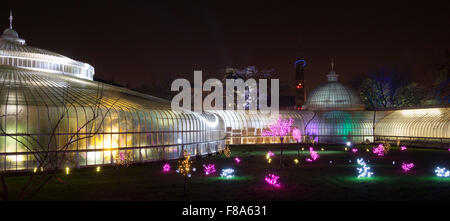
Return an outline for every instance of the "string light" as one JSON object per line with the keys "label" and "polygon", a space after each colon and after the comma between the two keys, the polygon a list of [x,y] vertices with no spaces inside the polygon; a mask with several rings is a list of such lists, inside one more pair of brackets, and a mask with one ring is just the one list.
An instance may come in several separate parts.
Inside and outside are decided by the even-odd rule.
{"label": "string light", "polygon": [[450,171],[445,168],[436,167],[435,172],[436,176],[441,177],[449,177],[450,175]]}
{"label": "string light", "polygon": [[268,184],[278,188],[280,187],[280,184],[278,180],[279,178],[279,176],[277,176],[274,174],[268,174],[265,178],[265,180]]}
{"label": "string light", "polygon": [[402,162],[402,166],[401,167],[404,173],[405,171],[405,173],[408,172],[415,166],[414,163],[408,163]]}
{"label": "string light", "polygon": [[163,170],[162,170],[164,173],[168,173],[169,172],[171,168],[169,163],[165,163],[163,166]]}
{"label": "string light", "polygon": [[310,148],[310,154],[311,158],[307,158],[306,161],[311,162],[317,160],[319,158],[319,154],[317,154],[317,152],[312,149],[314,148],[310,147],[309,150]]}
{"label": "string light", "polygon": [[233,169],[227,168],[229,169],[222,169],[222,171],[220,175],[220,176],[225,178],[230,179],[234,177],[234,169]]}
{"label": "string light", "polygon": [[299,129],[295,127],[293,127],[292,130],[291,135],[292,133],[293,138],[298,142],[302,141],[301,140],[301,133]]}
{"label": "string light", "polygon": [[183,176],[191,177],[190,170],[190,168],[192,163],[193,162],[189,161],[190,157],[185,150],[184,155],[185,156],[183,161],[177,161],[179,162],[178,166],[177,173],[179,173]]}
{"label": "string light", "polygon": [[214,174],[216,172],[215,165],[213,164],[209,164],[207,165],[203,165],[205,175],[207,175]]}
{"label": "string light", "polygon": [[225,149],[224,148],[224,152],[223,152],[227,159],[228,158],[231,156],[231,151],[228,145],[227,145]]}
{"label": "string light", "polygon": [[385,150],[384,146],[381,144],[379,144],[378,147],[373,147],[373,151],[372,152],[378,156],[384,156]]}
{"label": "string light", "polygon": [[358,158],[357,161],[358,165],[363,166],[357,168],[358,173],[358,177],[356,178],[362,178],[366,177],[368,178],[372,176],[373,174],[374,173],[370,171],[371,169],[370,167],[366,165],[363,158]]}

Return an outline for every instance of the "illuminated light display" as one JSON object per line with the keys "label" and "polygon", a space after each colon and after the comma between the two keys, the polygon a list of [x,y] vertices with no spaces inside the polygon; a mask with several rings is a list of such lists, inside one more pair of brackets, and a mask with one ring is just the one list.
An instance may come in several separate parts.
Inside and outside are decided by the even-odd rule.
{"label": "illuminated light display", "polygon": [[180,161],[178,161],[178,167],[176,171],[183,176],[191,177],[191,172],[190,174],[191,168],[190,169],[192,162],[190,161],[190,157],[185,150],[184,155],[184,160]]}
{"label": "illuminated light display", "polygon": [[221,177],[225,178],[230,179],[234,177],[234,169],[229,168],[227,169],[222,169],[222,171],[220,175]]}
{"label": "illuminated light display", "polygon": [[322,148],[321,147],[321,151],[324,151],[326,149]]}
{"label": "illuminated light display", "polygon": [[310,158],[307,158],[306,161],[311,162],[317,160],[319,158],[319,154],[317,154],[317,152],[313,150],[313,149],[312,147],[308,148],[310,149]]}
{"label": "illuminated light display", "polygon": [[343,149],[346,151],[349,149],[346,147]]}
{"label": "illuminated light display", "polygon": [[35,173],[37,172],[37,168],[35,167],[33,170],[34,174]]}
{"label": "illuminated light display", "polygon": [[304,59],[300,59],[298,60],[294,63],[294,68],[296,68],[298,63],[301,63],[303,68],[304,67],[306,66],[306,61]]}
{"label": "illuminated light display", "polygon": [[403,151],[407,150],[407,147],[406,146],[402,146],[401,145],[400,150]]}
{"label": "illuminated light display", "polygon": [[414,163],[408,163],[402,162],[401,169],[402,167],[403,172],[406,172],[404,173],[408,172],[415,166]]}
{"label": "illuminated light display", "polygon": [[450,171],[445,168],[436,167],[435,172],[436,176],[441,177],[450,177]]}
{"label": "illuminated light display", "polygon": [[227,159],[228,158],[231,156],[231,151],[228,145],[227,145],[223,152]]}
{"label": "illuminated light display", "polygon": [[299,129],[295,127],[291,129],[293,130],[292,131],[291,133],[294,139],[298,142],[302,141],[301,140],[301,133]]}
{"label": "illuminated light display", "polygon": [[215,173],[216,172],[215,165],[213,164],[209,164],[207,165],[203,165],[205,175],[210,175]]}
{"label": "illuminated light display", "polygon": [[272,162],[272,159],[270,158],[267,160],[269,164]]}
{"label": "illuminated light display", "polygon": [[163,166],[163,170],[161,170],[165,173],[171,172],[170,171],[171,168],[169,163],[165,163]]}
{"label": "illuminated light display", "polygon": [[266,155],[266,159],[268,159],[275,155],[273,152],[269,151]]}
{"label": "illuminated light display", "polygon": [[366,152],[370,152],[371,151],[367,148],[366,147]]}
{"label": "illuminated light display", "polygon": [[296,157],[294,160],[295,165],[296,164],[300,163],[299,162],[299,161]]}
{"label": "illuminated light display", "polygon": [[385,148],[384,148],[383,144],[379,144],[377,147],[373,147],[373,151],[372,152],[378,156],[384,156],[385,152]]}
{"label": "illuminated light display", "polygon": [[356,148],[352,148],[352,152],[355,153],[359,152],[358,151],[358,149]]}
{"label": "illuminated light display", "polygon": [[332,164],[334,162],[330,160],[329,163]]}
{"label": "illuminated light display", "polygon": [[357,178],[368,178],[372,177],[373,173],[372,171],[371,173],[371,168],[365,163],[363,158],[358,158],[357,161],[358,165],[360,166],[362,166],[357,168],[358,175]]}
{"label": "illuminated light display", "polygon": [[100,172],[101,168],[102,167],[98,166],[97,165],[96,172]]}
{"label": "illuminated light display", "polygon": [[67,175],[70,174],[70,169],[71,168],[67,167],[65,168],[65,172]]}
{"label": "illuminated light display", "polygon": [[392,161],[392,164],[395,165],[395,161]]}
{"label": "illuminated light display", "polygon": [[268,184],[273,186],[279,188],[281,185],[279,181],[279,176],[277,176],[274,174],[268,174],[265,178],[265,180]]}
{"label": "illuminated light display", "polygon": [[349,148],[351,146],[351,142],[346,142],[346,144]]}
{"label": "illuminated light display", "polygon": [[241,159],[237,157],[235,157],[235,161],[238,165],[241,161]]}

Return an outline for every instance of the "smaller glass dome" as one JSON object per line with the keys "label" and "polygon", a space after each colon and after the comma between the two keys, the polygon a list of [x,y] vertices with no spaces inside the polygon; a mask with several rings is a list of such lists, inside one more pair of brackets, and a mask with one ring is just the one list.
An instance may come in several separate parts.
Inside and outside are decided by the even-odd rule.
{"label": "smaller glass dome", "polygon": [[327,76],[328,82],[320,86],[312,91],[309,95],[305,105],[303,105],[303,109],[308,110],[363,110],[364,106],[361,102],[359,96],[350,88],[338,82],[338,76],[334,70],[334,63],[332,60],[331,65],[331,71]]}

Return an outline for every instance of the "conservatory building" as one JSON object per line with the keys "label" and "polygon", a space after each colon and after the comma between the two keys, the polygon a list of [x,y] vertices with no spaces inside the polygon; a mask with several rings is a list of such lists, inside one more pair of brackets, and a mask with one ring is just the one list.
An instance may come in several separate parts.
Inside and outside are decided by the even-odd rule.
{"label": "conservatory building", "polygon": [[175,159],[181,157],[185,151],[192,155],[213,153],[223,148],[224,140],[223,119],[213,113],[198,114],[188,111],[172,111],[169,101],[117,87],[93,81],[94,69],[91,65],[45,50],[28,46],[25,40],[20,38],[17,32],[10,27],[4,31],[0,39],[0,170],[21,170],[37,168],[43,169],[67,166],[74,167],[114,163],[119,153],[135,162]]}

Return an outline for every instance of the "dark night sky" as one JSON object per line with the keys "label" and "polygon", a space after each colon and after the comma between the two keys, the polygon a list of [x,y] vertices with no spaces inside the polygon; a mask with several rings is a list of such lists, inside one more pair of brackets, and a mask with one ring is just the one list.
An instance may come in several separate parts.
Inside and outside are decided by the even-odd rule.
{"label": "dark night sky", "polygon": [[242,3],[204,1],[197,3],[182,1],[130,1],[118,3],[102,3],[93,0],[86,2],[24,2],[10,1],[0,11],[0,27],[7,28],[9,11],[13,9],[14,21],[13,26],[29,45],[57,52],[72,58],[92,64],[96,70],[96,76],[108,80],[112,78],[122,84],[129,82],[133,87],[162,76],[192,76],[194,69],[201,69],[210,76],[217,76],[218,70],[227,66],[243,68],[249,65],[256,65],[259,69],[270,68],[276,69],[282,81],[288,82],[294,79],[293,63],[298,55],[300,45],[303,57],[307,60],[306,79],[309,89],[324,82],[331,57],[335,59],[337,72],[342,82],[347,83],[380,67],[398,67],[411,70],[411,79],[427,84],[433,76],[424,74],[428,66],[444,59],[444,51],[450,48],[450,11],[447,5],[428,1],[420,3],[398,2],[394,5],[388,2],[375,1],[361,5],[337,1],[313,5],[300,1],[267,4],[263,1]]}

